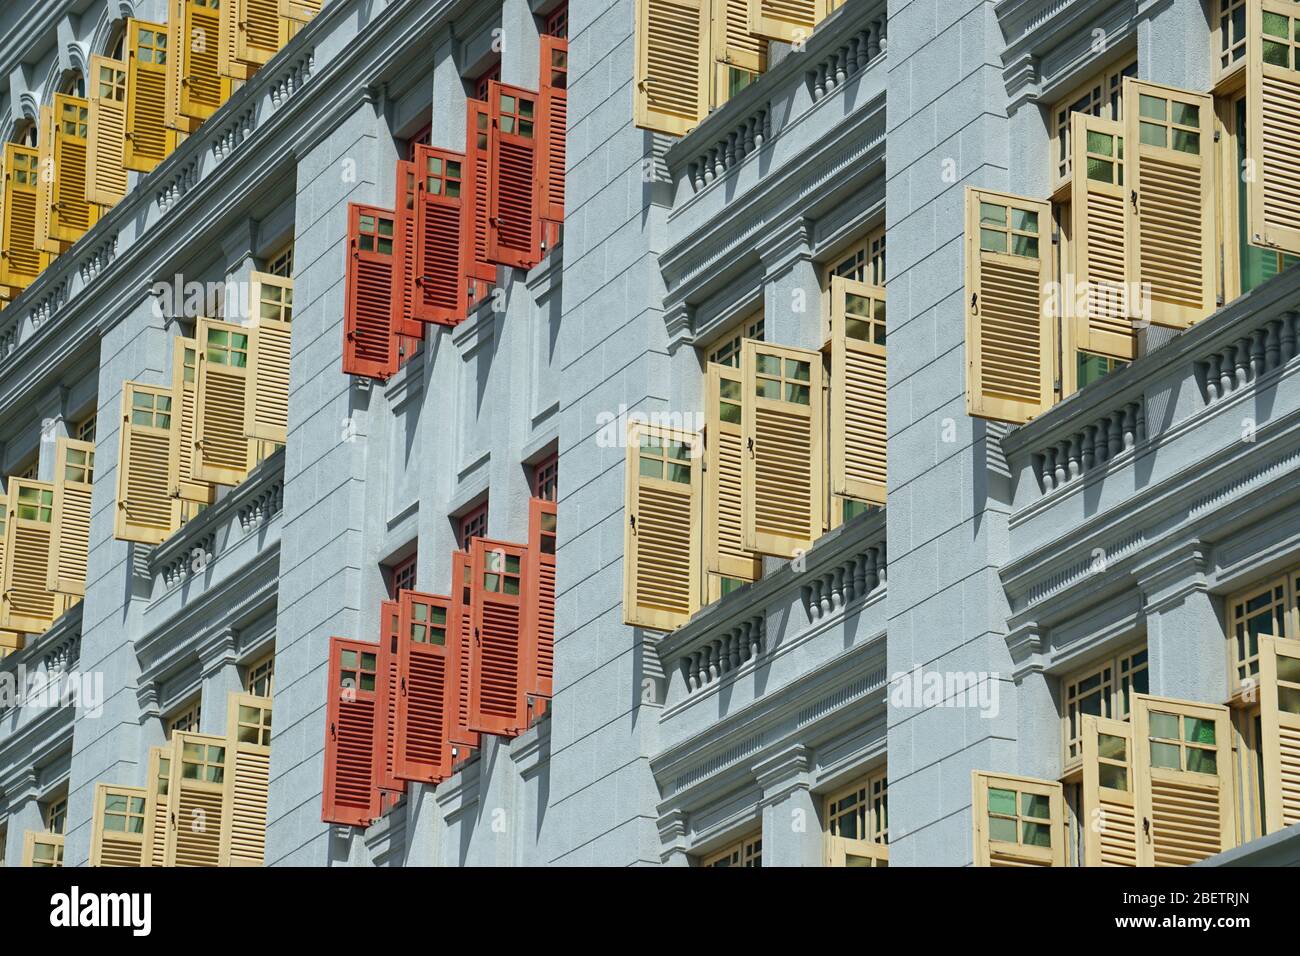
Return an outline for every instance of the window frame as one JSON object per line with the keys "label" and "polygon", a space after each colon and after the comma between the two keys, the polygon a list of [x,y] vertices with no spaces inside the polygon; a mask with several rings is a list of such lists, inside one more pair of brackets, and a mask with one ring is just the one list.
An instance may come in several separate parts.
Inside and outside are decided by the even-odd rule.
{"label": "window frame", "polygon": [[[1239,622],[1237,605],[1243,605],[1266,592],[1277,589],[1282,593],[1272,602],[1276,612],[1280,613],[1283,633],[1271,636],[1287,639],[1300,639],[1300,564],[1292,564],[1275,574],[1257,578],[1250,586],[1237,589],[1224,597],[1224,631],[1226,643],[1230,702],[1241,704],[1257,704],[1257,679],[1259,659],[1258,637],[1266,636],[1266,632],[1257,632],[1255,642],[1255,653],[1242,658],[1238,656],[1237,626]],[[1253,660],[1255,671],[1242,674],[1241,668],[1249,666]],[[1254,679],[1256,683],[1248,683],[1248,679]]]}
{"label": "window frame", "polygon": [[[1072,712],[1071,708],[1093,693],[1101,693],[1104,711],[1094,716],[1121,721],[1130,721],[1132,714],[1131,694],[1136,693],[1149,693],[1150,658],[1148,644],[1143,641],[1126,645],[1101,659],[1063,674],[1059,684],[1060,693],[1062,778],[1074,778],[1082,768],[1082,709]],[[1071,687],[1107,671],[1110,676],[1102,681],[1095,690],[1085,694],[1071,693]],[[1140,673],[1148,674],[1148,689],[1143,691],[1135,690],[1131,685],[1133,676]],[[1146,655],[1140,664],[1134,665],[1132,660],[1139,655]],[[1126,690],[1124,683],[1126,676],[1131,683]],[[1126,702],[1128,710],[1122,710]]]}
{"label": "window frame", "polygon": [[51,797],[42,804],[42,816],[45,832],[65,836],[68,811],[68,793],[63,793]]}
{"label": "window frame", "polygon": [[[249,662],[244,669],[243,687],[246,693],[261,697],[272,698],[274,693],[275,661],[275,652],[274,648]],[[256,684],[262,680],[266,680],[266,689],[264,693],[256,688]]]}
{"label": "window frame", "polygon": [[[823,804],[823,829],[826,846],[826,865],[832,867],[846,867],[849,856],[871,860],[870,866],[888,866],[888,792],[887,769],[882,767],[867,774],[848,786],[832,791],[825,796]],[[859,835],[855,837],[843,836],[837,832],[839,822],[850,816],[856,817],[858,825],[855,830]],[[835,805],[854,795],[860,799],[849,807],[837,810]]]}
{"label": "window frame", "polygon": [[487,537],[488,530],[489,501],[485,499],[482,503],[471,508],[456,519],[457,537],[460,549],[468,552],[473,539]]}
{"label": "window frame", "polygon": [[189,732],[196,733],[200,732],[202,709],[202,698],[201,693],[189,698],[183,703],[174,708],[163,718],[164,730],[166,739],[170,741],[176,732]]}
{"label": "window frame", "polygon": [[756,309],[749,310],[740,318],[730,323],[722,333],[711,339],[707,346],[702,349],[705,366],[711,363],[739,369],[741,360],[742,341],[747,338],[764,341],[765,329],[765,312],[761,301]]}
{"label": "window frame", "polygon": [[697,866],[704,868],[746,867],[762,868],[762,828],[750,832],[720,849],[702,856]]}
{"label": "window frame", "polygon": [[1137,51],[1132,51],[1103,68],[1094,71],[1070,89],[1067,95],[1056,97],[1048,107],[1047,120],[1049,139],[1049,178],[1054,203],[1059,200],[1062,190],[1068,191],[1071,181],[1072,153],[1070,139],[1070,116],[1075,112],[1082,112],[1073,108],[1086,97],[1091,100],[1091,115],[1122,122],[1123,80],[1124,76],[1137,76],[1138,62]]}

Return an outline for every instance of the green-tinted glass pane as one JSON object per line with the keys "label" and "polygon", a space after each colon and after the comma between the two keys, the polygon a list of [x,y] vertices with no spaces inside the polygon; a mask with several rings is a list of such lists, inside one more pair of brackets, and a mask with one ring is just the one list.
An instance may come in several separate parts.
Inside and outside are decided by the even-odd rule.
{"label": "green-tinted glass pane", "polygon": [[1126,759],[1126,740],[1122,737],[1103,733],[1098,735],[1098,752],[1100,757],[1122,761]]}
{"label": "green-tinted glass pane", "polygon": [[1180,749],[1178,745],[1155,742],[1151,742],[1151,763],[1154,768],[1172,769],[1176,770],[1181,769],[1180,754]]}
{"label": "green-tinted glass pane", "polygon": [[1087,161],[1087,177],[1091,180],[1110,184],[1114,182],[1114,165],[1111,161],[1090,157]]}
{"label": "green-tinted glass pane", "polygon": [[1125,767],[1109,764],[1099,764],[1099,782],[1102,787],[1123,791],[1128,791],[1127,772]]}
{"label": "green-tinted glass pane", "polygon": [[1262,31],[1264,35],[1286,39],[1289,34],[1289,17],[1274,12],[1264,11],[1262,21]]}
{"label": "green-tinted glass pane", "polygon": [[1150,732],[1152,737],[1174,740],[1180,739],[1178,715],[1159,712],[1152,712],[1150,716]]}
{"label": "green-tinted glass pane", "polygon": [[808,382],[810,366],[808,362],[787,359],[785,363],[785,376],[789,379],[801,382]]}
{"label": "green-tinted glass pane", "polygon": [[658,478],[663,478],[663,467],[664,463],[660,459],[641,456],[640,460],[639,473],[641,477]]}
{"label": "green-tinted glass pane", "polygon": [[756,369],[758,374],[768,376],[779,377],[781,364],[779,357],[770,354],[759,352],[756,356]]}
{"label": "green-tinted glass pane", "polygon": [[1013,254],[1024,257],[1031,258],[1037,258],[1039,254],[1039,239],[1034,236],[1030,236],[1014,234],[1012,238],[1013,242]]}
{"label": "green-tinted glass pane", "polygon": [[756,395],[761,398],[768,399],[779,399],[781,393],[779,380],[760,378],[756,382]]}
{"label": "green-tinted glass pane", "polygon": [[1007,208],[999,205],[981,202],[980,207],[980,223],[983,225],[992,225],[1005,226],[1007,223]]}
{"label": "green-tinted glass pane", "polygon": [[1107,158],[1113,155],[1114,139],[1112,135],[1090,129],[1087,133],[1087,151]]}
{"label": "green-tinted glass pane", "polygon": [[983,252],[1003,253],[1007,252],[1007,237],[1005,233],[998,231],[987,229],[981,229],[980,247]]}
{"label": "green-tinted glass pane", "polygon": [[989,812],[1006,816],[1014,816],[1016,812],[1016,796],[1015,791],[997,788],[990,788],[988,792],[988,798]]}
{"label": "green-tinted glass pane", "polygon": [[1187,748],[1187,771],[1192,772],[1213,775],[1217,773],[1217,751],[1198,748]]}
{"label": "green-tinted glass pane", "polygon": [[103,830],[106,832],[126,832],[126,817],[118,815],[105,815]]}
{"label": "green-tinted glass pane", "polygon": [[378,221],[378,235],[391,237],[394,233],[394,224],[392,219],[386,218],[380,218]]}
{"label": "green-tinted glass pane", "polygon": [[788,402],[807,406],[809,404],[810,386],[792,383],[787,383],[785,399]]}
{"label": "green-tinted glass pane", "polygon": [[1143,118],[1165,121],[1168,117],[1167,110],[1167,101],[1163,98],[1141,93],[1139,103],[1139,116]]}
{"label": "green-tinted glass pane", "polygon": [[127,798],[125,795],[113,794],[109,794],[105,796],[104,806],[105,812],[121,813],[125,813],[127,808]]}
{"label": "green-tinted glass pane", "polygon": [[1018,209],[1012,209],[1012,229],[1019,232],[1037,233],[1039,229],[1037,212]]}
{"label": "green-tinted glass pane", "polygon": [[1300,714],[1300,689],[1288,687],[1280,687],[1278,691],[1278,706],[1280,711],[1291,714]]}
{"label": "green-tinted glass pane", "polygon": [[1046,824],[1024,821],[1022,825],[1023,845],[1047,848],[1051,848],[1051,838],[1050,825]]}
{"label": "green-tinted glass pane", "polygon": [[1140,125],[1140,140],[1142,144],[1159,147],[1167,146],[1166,133],[1166,126],[1143,122]]}
{"label": "green-tinted glass pane", "polygon": [[1039,819],[1048,819],[1050,815],[1050,802],[1048,797],[1044,795],[1022,793],[1022,815],[1028,817]]}
{"label": "green-tinted glass pane", "polygon": [[738,425],[742,423],[742,408],[738,405],[724,402],[719,405],[719,417],[722,422]]}
{"label": "green-tinted glass pane", "polygon": [[989,836],[991,840],[1012,843],[1016,843],[1016,821],[1012,819],[990,816],[988,823]]}
{"label": "green-tinted glass pane", "polygon": [[1200,153],[1200,133],[1191,131],[1175,129],[1172,132],[1172,146],[1176,150],[1195,155]]}
{"label": "green-tinted glass pane", "polygon": [[671,462],[668,466],[668,480],[677,483],[690,484],[690,466]]}
{"label": "green-tinted glass pane", "polygon": [[375,691],[375,675],[372,673],[361,673],[359,683],[359,689],[363,691]]}
{"label": "green-tinted glass pane", "polygon": [[1172,102],[1172,121],[1180,126],[1199,127],[1200,123],[1199,112],[1199,105],[1176,101]]}
{"label": "green-tinted glass pane", "polygon": [[1184,723],[1185,739],[1189,742],[1211,745],[1216,742],[1215,726],[1213,721],[1194,718],[1187,718]]}

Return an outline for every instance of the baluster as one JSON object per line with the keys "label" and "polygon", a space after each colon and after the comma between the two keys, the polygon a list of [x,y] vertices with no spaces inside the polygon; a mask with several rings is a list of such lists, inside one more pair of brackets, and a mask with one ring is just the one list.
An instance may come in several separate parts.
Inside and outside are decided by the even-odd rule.
{"label": "baluster", "polygon": [[746,121],[744,125],[745,137],[745,149],[747,155],[753,151],[755,147],[755,119],[751,116]]}
{"label": "baluster", "polygon": [[855,597],[864,597],[869,593],[867,581],[867,557],[864,555],[858,555],[854,562],[853,589]]}
{"label": "baluster", "polygon": [[738,629],[732,631],[729,635],[731,670],[736,670],[741,666],[743,653],[742,642],[742,632]]}
{"label": "baluster", "polygon": [[818,585],[820,593],[820,598],[821,616],[826,617],[831,613],[832,607],[831,582],[828,577],[824,575],[818,578]]}
{"label": "baluster", "polygon": [[1135,445],[1135,418],[1133,404],[1125,406],[1122,411],[1123,431],[1123,447],[1125,450],[1130,449]]}
{"label": "baluster", "polygon": [[693,671],[691,663],[691,655],[684,655],[678,663],[686,689],[688,694],[694,692],[695,688],[695,684]]}
{"label": "baluster", "polygon": [[1280,333],[1282,324],[1281,320],[1269,321],[1264,333],[1265,339],[1264,351],[1265,355],[1264,371],[1268,372],[1278,367],[1280,363]]}
{"label": "baluster", "polygon": [[1296,324],[1300,314],[1292,312],[1283,316],[1281,323],[1281,330],[1280,341],[1282,362],[1289,362],[1296,354],[1296,343],[1297,339]]}
{"label": "baluster", "polygon": [[887,543],[883,543],[878,546],[877,577],[878,583],[883,586],[887,584],[887,566],[888,562],[887,555]]}
{"label": "baluster", "polygon": [[868,31],[869,37],[868,55],[871,60],[879,55],[881,48],[880,44],[881,36],[880,20],[874,20],[869,24]]}
{"label": "baluster", "polygon": [[1064,442],[1052,447],[1054,469],[1053,472],[1055,487],[1062,487],[1066,482],[1068,475],[1067,450]]}
{"label": "baluster", "polygon": [[836,74],[836,83],[837,87],[841,87],[845,84],[847,77],[847,69],[846,65],[847,47],[843,47],[835,54]]}
{"label": "baluster", "polygon": [[1235,344],[1235,387],[1239,388],[1247,384],[1249,380],[1249,360],[1250,340],[1244,337]]}
{"label": "baluster", "polygon": [[1251,381],[1256,380],[1265,370],[1265,357],[1264,334],[1263,329],[1257,329],[1249,336],[1250,346],[1250,363],[1249,367]]}
{"label": "baluster", "polygon": [[1137,442],[1145,442],[1147,437],[1145,411],[1145,404],[1144,400],[1140,400],[1134,403],[1136,421],[1135,428],[1136,438]]}
{"label": "baluster", "polygon": [[1207,403],[1214,403],[1219,397],[1219,357],[1216,353],[1207,358],[1205,365],[1205,379],[1207,398]]}
{"label": "baluster", "polygon": [[861,30],[856,37],[856,70],[859,72],[865,68],[869,60],[868,43],[869,45],[869,30]]}
{"label": "baluster", "polygon": [[1093,469],[1096,463],[1095,454],[1096,425],[1086,425],[1082,434],[1082,447],[1081,466],[1084,474]]}
{"label": "baluster", "polygon": [[724,152],[725,156],[724,161],[724,170],[730,170],[736,163],[735,139],[734,135],[729,134],[725,143]]}
{"label": "baluster", "polygon": [[1108,428],[1108,460],[1117,456],[1123,449],[1122,427],[1121,416],[1117,413],[1113,413],[1107,418]]}
{"label": "baluster", "polygon": [[1068,441],[1068,473],[1070,481],[1077,478],[1081,475],[1080,452],[1081,448],[1080,435],[1076,433]]}

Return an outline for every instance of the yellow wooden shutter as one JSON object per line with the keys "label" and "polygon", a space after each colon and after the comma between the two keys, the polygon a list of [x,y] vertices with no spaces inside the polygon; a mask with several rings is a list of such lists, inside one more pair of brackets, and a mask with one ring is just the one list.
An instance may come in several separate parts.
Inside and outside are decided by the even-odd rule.
{"label": "yellow wooden shutter", "polygon": [[775,345],[746,338],[742,344],[743,406],[743,432],[742,477],[744,490],[744,546],[749,551],[788,558],[809,547],[822,531],[822,454],[822,358],[819,352]]}
{"label": "yellow wooden shutter", "polygon": [[59,436],[56,446],[51,557],[46,585],[50,590],[79,597],[85,594],[92,500],[95,444]]}
{"label": "yellow wooden shutter", "polygon": [[1126,226],[1126,248],[1130,280],[1140,285],[1146,321],[1182,329],[1211,313],[1216,306],[1216,242],[1214,226],[1213,96],[1144,82],[1131,78],[1124,78]]}
{"label": "yellow wooden shutter", "polygon": [[149,172],[176,147],[176,127],[169,119],[168,63],[170,59],[166,25],[128,18],[126,31],[127,73],[126,125],[124,163],[128,169]]}
{"label": "yellow wooden shutter", "polygon": [[143,865],[146,794],[144,788],[96,783],[95,788],[90,857],[90,865],[100,867],[139,867]]}
{"label": "yellow wooden shutter", "polygon": [[195,420],[195,454],[192,462],[191,479],[236,486],[243,481],[254,462],[255,445],[249,440],[250,394],[255,392],[256,384],[250,380],[255,373],[249,362],[256,329],[201,317],[196,324],[196,339],[199,344]]}
{"label": "yellow wooden shutter", "polygon": [[1020,424],[1029,420],[1052,406],[1054,389],[1055,329],[1050,310],[1044,305],[1052,275],[1049,262],[1051,210],[1048,203],[1019,196],[968,188],[966,194],[966,401],[969,415]]}
{"label": "yellow wooden shutter", "polygon": [[63,867],[64,835],[41,831],[26,831],[24,835],[24,843],[22,867]]}
{"label": "yellow wooden shutter", "polygon": [[75,243],[98,219],[98,207],[86,199],[88,176],[87,155],[89,131],[89,100],[59,93],[53,100],[53,117],[54,127],[53,152],[55,175],[53,186],[49,233],[51,238],[67,244]]}
{"label": "yellow wooden shutter", "polygon": [[166,866],[166,848],[167,832],[169,827],[171,766],[175,750],[174,744],[170,741],[167,745],[151,747],[149,752],[148,773],[146,780],[146,800],[142,866]]}
{"label": "yellow wooden shutter", "polygon": [[212,115],[231,94],[230,78],[220,73],[221,21],[218,0],[179,0],[183,17],[183,48],[176,59],[180,68],[178,112],[191,121],[191,127]]}
{"label": "yellow wooden shutter", "polygon": [[886,415],[886,318],[885,289],[840,277],[831,278],[831,307],[830,464],[832,493],[884,506],[886,497],[887,420]]}
{"label": "yellow wooden shutter", "polygon": [[256,324],[257,332],[253,339],[250,354],[253,388],[248,397],[251,419],[250,434],[256,439],[282,444],[287,442],[288,407],[291,354],[291,328],[293,304],[293,279],[255,271],[250,276],[250,320]]}
{"label": "yellow wooden shutter", "polygon": [[37,211],[39,202],[40,156],[38,149],[10,143],[5,145],[5,196],[3,212],[3,234],[0,238],[0,282],[19,291],[32,282],[47,265],[48,256],[37,236]]}
{"label": "yellow wooden shutter", "polygon": [[973,801],[972,805],[975,866],[1065,866],[1064,788],[1059,782],[973,770]]}
{"label": "yellow wooden shutter", "polygon": [[638,127],[674,135],[681,135],[693,128],[707,115],[709,107],[710,23],[710,0],[636,0],[634,120]]}
{"label": "yellow wooden shutter", "polygon": [[1246,172],[1248,238],[1251,244],[1300,254],[1300,165],[1296,158],[1300,148],[1300,11],[1293,0],[1256,0],[1247,5],[1247,157],[1251,167]]}
{"label": "yellow wooden shutter", "polygon": [[220,865],[222,832],[225,826],[225,778],[229,771],[229,753],[225,737],[197,733],[177,731],[172,736],[174,751],[170,767],[169,796],[172,807],[166,835],[165,865],[183,867],[215,867]]}
{"label": "yellow wooden shutter", "polygon": [[279,0],[231,0],[235,7],[236,33],[236,58],[249,66],[256,67],[266,63],[278,52],[280,40]]}
{"label": "yellow wooden shutter", "polygon": [[153,545],[165,540],[180,525],[180,502],[172,496],[169,477],[174,467],[173,431],[176,427],[171,388],[125,381],[119,440],[115,527],[115,537]]}
{"label": "yellow wooden shutter", "polygon": [[1133,724],[1084,714],[1082,721],[1083,799],[1080,825],[1083,831],[1083,866],[1138,866],[1137,791],[1141,784],[1134,772]]}
{"label": "yellow wooden shutter", "polygon": [[227,732],[229,764],[226,776],[225,806],[220,855],[221,866],[263,866],[264,860],[270,771],[271,699],[248,694],[232,694],[228,696]]}
{"label": "yellow wooden shutter", "polygon": [[54,489],[50,483],[10,477],[8,489],[3,593],[0,597],[0,626],[29,633],[42,633],[67,608],[64,596],[53,593],[45,586],[50,569]]}
{"label": "yellow wooden shutter", "polygon": [[124,159],[126,123],[126,103],[127,71],[126,62],[95,54],[91,57],[88,83],[88,107],[89,136],[87,147],[87,165],[89,172],[85,186],[86,200],[106,207],[114,206],[126,193],[128,180]]}
{"label": "yellow wooden shutter", "polygon": [[[767,53],[767,40],[751,33],[748,25],[749,0],[712,0],[712,33],[713,57],[717,63],[755,73],[761,73],[766,69]],[[725,76],[720,76],[719,81],[725,80]]]}
{"label": "yellow wooden shutter", "polygon": [[[743,544],[744,508],[743,461],[743,381],[740,369],[710,362],[707,371],[706,428],[707,443],[704,482],[703,530],[705,571],[711,576],[750,582],[761,576],[761,558],[745,549]],[[711,579],[708,600],[721,597],[721,582]]]}
{"label": "yellow wooden shutter", "polygon": [[54,157],[54,147],[56,136],[53,105],[40,106],[37,130],[37,146],[39,158],[39,169],[37,178],[35,235],[38,247],[49,253],[60,254],[63,247],[50,233],[53,205],[59,172]]}
{"label": "yellow wooden shutter", "polygon": [[1232,787],[1231,729],[1227,707],[1134,694],[1133,717],[1135,748],[1134,771],[1138,782],[1139,865],[1175,866],[1191,864],[1235,845],[1235,823]]}
{"label": "yellow wooden shutter", "polygon": [[793,43],[807,40],[815,27],[829,12],[830,5],[828,0],[748,0],[748,22],[749,32],[755,35],[777,41]]}
{"label": "yellow wooden shutter", "polygon": [[192,479],[196,432],[197,392],[197,374],[198,362],[196,340],[192,338],[178,337],[173,339],[172,394],[175,427],[172,432],[171,469],[168,480],[171,495],[183,501],[209,505],[215,500],[215,487],[211,483]]}
{"label": "yellow wooden shutter", "polygon": [[167,48],[165,69],[166,89],[166,118],[167,126],[178,133],[177,146],[183,141],[184,137],[197,129],[201,121],[184,113],[182,107],[184,83],[189,65],[189,45],[187,41],[186,9],[188,0],[167,0],[166,28],[167,32]]}
{"label": "yellow wooden shutter", "polygon": [[1261,726],[1260,745],[1262,752],[1266,833],[1272,833],[1300,822],[1300,641],[1265,636],[1260,638],[1260,662],[1259,685]]}
{"label": "yellow wooden shutter", "polygon": [[1075,344],[1081,350],[1131,361],[1136,354],[1132,319],[1135,312],[1129,301],[1128,260],[1125,249],[1124,129],[1120,123],[1078,112],[1071,117],[1072,178],[1070,211],[1071,221],[1070,261],[1063,295],[1074,329]]}
{"label": "yellow wooden shutter", "polygon": [[281,17],[297,20],[306,23],[313,19],[320,11],[323,0],[278,0],[278,12]]}
{"label": "yellow wooden shutter", "polygon": [[218,70],[222,75],[238,81],[247,80],[255,70],[238,59],[237,40],[238,31],[236,23],[237,9],[233,1],[220,4],[219,10],[219,31]]}
{"label": "yellow wooden shutter", "polygon": [[700,605],[700,579],[699,570],[702,436],[634,421],[628,425],[625,546],[624,551],[624,623],[666,632],[685,623]]}

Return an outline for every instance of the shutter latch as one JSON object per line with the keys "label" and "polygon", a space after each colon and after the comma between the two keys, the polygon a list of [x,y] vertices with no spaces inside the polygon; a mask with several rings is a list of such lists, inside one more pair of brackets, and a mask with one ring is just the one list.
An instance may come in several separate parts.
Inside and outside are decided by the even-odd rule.
{"label": "shutter latch", "polygon": [[755,453],[754,444],[754,440],[752,436],[747,438],[747,449],[752,458]]}
{"label": "shutter latch", "polygon": [[1151,830],[1150,819],[1144,816],[1143,821],[1143,826],[1144,836],[1147,843],[1151,843]]}
{"label": "shutter latch", "polygon": [[1136,213],[1138,210],[1138,195],[1136,190],[1131,190],[1131,204],[1134,212]]}
{"label": "shutter latch", "polygon": [[973,314],[978,313],[978,309],[977,305],[978,301],[978,292],[973,292],[971,296],[971,310]]}
{"label": "shutter latch", "polygon": [[636,518],[635,514],[629,514],[629,519],[632,532],[634,535],[636,532]]}
{"label": "shutter latch", "polygon": [[330,733],[332,739],[336,739],[336,724],[333,722],[331,722],[330,727]]}
{"label": "shutter latch", "polygon": [[401,680],[401,692],[403,696],[406,696],[407,691],[406,684],[406,680],[404,675]]}

